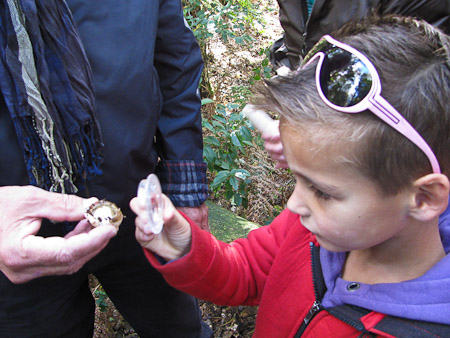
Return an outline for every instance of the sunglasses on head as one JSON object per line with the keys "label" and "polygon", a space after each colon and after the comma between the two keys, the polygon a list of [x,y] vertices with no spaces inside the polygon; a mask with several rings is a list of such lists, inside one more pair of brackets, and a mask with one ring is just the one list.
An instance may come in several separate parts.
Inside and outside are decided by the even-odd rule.
{"label": "sunglasses on head", "polygon": [[434,173],[440,173],[440,167],[435,155],[427,143],[403,116],[381,96],[381,82],[376,69],[369,59],[357,50],[326,35],[311,49],[304,60],[302,68],[319,58],[316,70],[316,86],[321,99],[330,107],[335,110],[346,113],[360,113],[369,110],[412,142],[424,152],[428,159]]}

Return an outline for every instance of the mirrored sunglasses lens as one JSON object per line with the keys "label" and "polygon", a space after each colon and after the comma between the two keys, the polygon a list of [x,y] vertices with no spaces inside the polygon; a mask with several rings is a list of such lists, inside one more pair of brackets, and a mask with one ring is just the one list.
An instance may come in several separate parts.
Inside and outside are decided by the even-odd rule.
{"label": "mirrored sunglasses lens", "polygon": [[326,98],[333,104],[342,107],[350,107],[355,105],[364,99],[369,92],[372,86],[372,78],[369,70],[363,62],[358,57],[347,51],[334,46],[326,51],[326,56],[320,71],[320,79],[321,89]]}

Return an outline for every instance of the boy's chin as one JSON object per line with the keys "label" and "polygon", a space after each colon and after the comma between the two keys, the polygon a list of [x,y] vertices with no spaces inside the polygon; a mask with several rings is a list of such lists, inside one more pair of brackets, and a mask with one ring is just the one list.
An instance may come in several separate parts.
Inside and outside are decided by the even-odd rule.
{"label": "boy's chin", "polygon": [[346,252],[350,250],[347,248],[343,248],[335,245],[325,240],[319,236],[315,235],[317,241],[320,245],[320,246],[328,251],[335,252]]}

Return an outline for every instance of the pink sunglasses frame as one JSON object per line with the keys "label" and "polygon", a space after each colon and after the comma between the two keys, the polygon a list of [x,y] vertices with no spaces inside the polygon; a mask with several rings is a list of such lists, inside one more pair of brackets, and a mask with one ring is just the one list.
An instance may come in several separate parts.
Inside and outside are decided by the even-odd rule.
{"label": "pink sunglasses frame", "polygon": [[386,100],[381,95],[381,80],[375,67],[367,57],[354,48],[334,39],[328,35],[324,35],[318,43],[318,44],[324,39],[329,43],[354,55],[366,66],[370,73],[372,78],[372,85],[370,90],[366,96],[359,102],[353,106],[343,107],[336,105],[329,101],[322,91],[320,75],[325,56],[325,52],[320,50],[312,56],[302,68],[308,65],[317,58],[319,59],[316,69],[316,84],[317,90],[322,100],[331,108],[338,111],[346,113],[359,113],[368,109],[386,123],[403,135],[421,149],[427,157],[431,165],[433,173],[441,173],[439,164],[437,158],[428,144],[410,123]]}

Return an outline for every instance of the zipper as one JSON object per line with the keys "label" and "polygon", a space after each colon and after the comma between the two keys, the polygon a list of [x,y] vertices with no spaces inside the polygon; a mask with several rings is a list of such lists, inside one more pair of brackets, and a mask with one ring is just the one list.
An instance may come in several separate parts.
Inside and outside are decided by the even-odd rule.
{"label": "zipper", "polygon": [[[336,318],[350,326],[354,328],[362,334],[371,334],[371,332],[366,330],[363,324],[359,319],[365,315],[363,314],[357,314],[357,319],[353,319],[332,309],[326,309],[326,311]],[[367,311],[368,314],[371,311]],[[365,336],[360,336],[363,337]]]}
{"label": "zipper", "polygon": [[321,269],[318,255],[320,250],[319,247],[316,247],[313,242],[309,242],[310,250],[311,264],[313,284],[315,301],[305,317],[303,321],[294,338],[298,338],[302,336],[308,325],[311,321],[323,308],[321,303],[321,299],[324,294],[323,286],[324,288],[324,282],[320,280],[319,284],[316,277],[316,272],[319,267]]}
{"label": "zipper", "polygon": [[308,325],[308,324],[312,319],[321,309],[321,303],[318,301],[314,301],[313,305],[310,309],[308,313],[302,322],[306,325]]}

